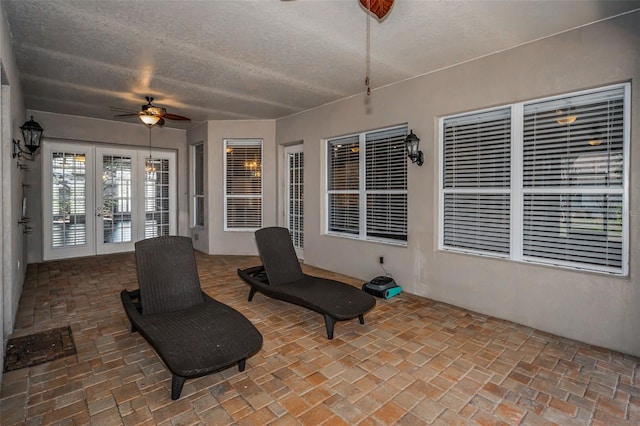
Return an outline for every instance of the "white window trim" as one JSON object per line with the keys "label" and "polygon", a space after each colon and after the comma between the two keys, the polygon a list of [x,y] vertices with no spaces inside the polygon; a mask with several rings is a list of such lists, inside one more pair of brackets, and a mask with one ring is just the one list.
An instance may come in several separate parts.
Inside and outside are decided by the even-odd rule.
{"label": "white window trim", "polygon": [[[322,161],[323,177],[321,187],[324,195],[322,212],[323,218],[323,234],[337,237],[369,242],[379,243],[404,247],[408,247],[408,241],[404,241],[377,237],[368,237],[366,231],[366,198],[367,194],[385,193],[385,194],[396,193],[408,195],[408,188],[404,190],[391,190],[387,191],[371,190],[366,190],[366,134],[384,130],[407,129],[408,124],[402,124],[378,129],[374,129],[358,133],[347,134],[322,140],[323,152],[321,157]],[[328,147],[329,143],[333,140],[358,136],[359,160],[359,170],[360,182],[358,190],[330,190],[328,182],[329,172],[328,168],[330,159],[327,157]],[[329,198],[331,194],[359,194],[359,233],[357,234],[339,232],[330,230],[329,222],[330,214],[329,210],[330,206]]]}
{"label": "white window trim", "polygon": [[[206,223],[206,216],[205,191],[205,184],[206,180],[205,176],[204,157],[205,153],[204,146],[204,142],[201,142],[191,145],[191,151],[190,155],[192,168],[191,177],[191,205],[192,209],[191,216],[191,227],[200,229],[205,227]],[[196,150],[198,146],[202,146],[203,150],[203,169],[202,171],[203,181],[202,185],[203,189],[203,194],[196,194]],[[204,216],[204,224],[201,225],[197,224],[197,205],[200,198],[203,200],[204,210],[203,214]]]}
{"label": "white window trim", "polygon": [[[229,138],[223,140],[223,186],[224,204],[223,208],[224,224],[224,232],[254,232],[262,227],[264,222],[264,202],[263,198],[264,192],[264,179],[263,168],[264,150],[263,139],[251,138]],[[259,143],[261,152],[261,159],[260,164],[261,182],[260,195],[227,195],[227,146],[229,141],[238,141],[255,142]],[[227,224],[227,200],[234,198],[259,198],[261,202],[260,213],[261,213],[260,226],[256,228],[251,228],[247,227],[243,228],[230,228]]]}
{"label": "white window trim", "polygon": [[[500,258],[523,263],[560,267],[568,269],[621,276],[628,276],[629,272],[629,179],[630,171],[631,87],[629,82],[595,88],[506,105],[460,113],[439,118],[439,144],[438,179],[439,183],[438,230],[438,250],[456,252],[494,258]],[[525,191],[523,187],[523,138],[524,106],[537,103],[600,92],[621,87],[624,91],[623,165],[624,169],[622,189],[599,188],[592,191],[599,194],[620,194],[622,198],[622,254],[621,269],[595,266],[589,267],[581,267],[571,263],[558,260],[544,260],[537,258],[528,258],[523,255],[523,208]],[[505,256],[472,250],[444,246],[444,165],[444,122],[448,119],[505,108],[511,107],[512,126],[511,131],[511,184],[509,192],[511,196],[511,235],[510,256]],[[563,189],[544,188],[538,191],[549,193],[566,191]],[[525,193],[535,193],[539,189],[529,188]],[[590,191],[582,188],[582,192]]]}

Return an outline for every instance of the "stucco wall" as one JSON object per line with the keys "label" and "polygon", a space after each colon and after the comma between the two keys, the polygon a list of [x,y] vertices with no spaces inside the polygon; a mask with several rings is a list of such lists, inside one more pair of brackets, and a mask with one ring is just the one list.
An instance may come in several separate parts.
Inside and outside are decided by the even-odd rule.
{"label": "stucco wall", "polygon": [[[640,151],[636,148],[639,142],[640,126],[637,119],[640,108],[640,12],[585,27],[374,91],[369,98],[363,95],[277,120],[276,131],[278,144],[304,139],[305,165],[305,263],[358,277],[364,280],[380,274],[377,257],[385,255],[385,265],[405,291],[424,296],[575,339],[640,356],[640,292],[638,255],[640,248]],[[630,273],[627,278],[446,252],[437,250],[438,226],[438,118],[451,114],[602,86],[632,80],[632,106],[630,176]],[[321,227],[324,209],[321,183],[323,176],[322,140],[333,136],[394,125],[406,122],[421,139],[420,147],[425,156],[425,166],[408,165],[408,247],[404,248],[323,235]],[[375,70],[371,72],[375,84]]]}
{"label": "stucco wall", "polygon": [[25,112],[22,92],[15,60],[10,45],[10,29],[4,13],[4,9],[0,7],[0,62],[2,66],[2,104],[0,110],[2,115],[0,168],[2,181],[2,191],[0,191],[0,237],[2,241],[0,252],[2,260],[0,264],[0,317],[2,324],[0,331],[0,339],[2,346],[0,353],[0,366],[4,363],[5,341],[13,330],[26,269],[25,236],[17,223],[21,215],[22,186],[24,173],[16,167],[16,160],[12,158],[12,138],[23,140],[19,127],[25,122]]}
{"label": "stucco wall", "polygon": [[[191,149],[193,145],[203,143],[203,156],[204,154],[203,164],[204,168],[203,173],[204,184],[203,189],[206,201],[208,198],[209,184],[208,177],[209,173],[207,161],[208,149],[208,136],[207,134],[208,126],[206,122],[187,131],[187,143],[189,147],[189,172],[188,176],[189,206],[189,223],[190,235],[192,238],[194,248],[207,254],[209,250],[209,220],[205,220],[203,227],[194,227],[192,219],[193,211],[193,202],[192,198],[193,192],[193,170],[191,170],[192,162],[191,158],[192,154]],[[206,219],[208,214],[209,209],[205,200],[204,213]]]}
{"label": "stucco wall", "polygon": [[[103,144],[140,147],[146,147],[149,143],[149,131],[146,126],[139,123],[128,123],[49,113],[40,111],[27,111],[44,129],[44,144],[48,141],[86,142],[93,144]],[[186,142],[186,130],[155,127],[152,130],[152,145],[154,149],[159,148],[176,150],[177,154],[178,235],[188,235],[188,198],[187,184],[188,152]],[[28,238],[28,263],[37,263],[43,260],[42,243],[42,190],[41,185],[42,155],[38,155],[35,161],[29,164],[30,168],[27,178],[31,186],[28,192],[28,209],[33,212],[32,223],[33,231]]]}
{"label": "stucco wall", "polygon": [[217,254],[256,255],[257,251],[253,232],[224,231],[224,139],[256,138],[263,140],[263,226],[271,226],[276,224],[276,190],[277,166],[275,136],[275,122],[271,120],[247,120],[245,121],[209,121],[206,151],[206,161],[208,173],[207,180],[207,201],[208,211],[207,222],[209,226],[209,254]]}

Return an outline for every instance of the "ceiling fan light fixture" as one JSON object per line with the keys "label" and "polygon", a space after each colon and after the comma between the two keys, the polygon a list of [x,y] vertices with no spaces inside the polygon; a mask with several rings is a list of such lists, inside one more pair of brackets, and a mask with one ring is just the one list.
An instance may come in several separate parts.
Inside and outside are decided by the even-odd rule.
{"label": "ceiling fan light fixture", "polygon": [[156,115],[146,114],[140,114],[139,117],[143,123],[149,126],[153,126],[159,122],[161,117]]}

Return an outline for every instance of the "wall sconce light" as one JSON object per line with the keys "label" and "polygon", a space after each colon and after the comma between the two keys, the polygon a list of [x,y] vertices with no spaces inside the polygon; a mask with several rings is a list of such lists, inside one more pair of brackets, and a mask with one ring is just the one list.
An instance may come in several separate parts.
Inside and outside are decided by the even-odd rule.
{"label": "wall sconce light", "polygon": [[20,140],[12,140],[13,144],[13,152],[12,154],[13,158],[24,156],[28,159],[33,160],[33,157],[40,146],[42,134],[44,129],[36,122],[34,120],[32,115],[31,119],[23,124],[20,128],[23,134],[24,144],[27,150],[24,150],[20,145]]}
{"label": "wall sconce light", "polygon": [[420,140],[411,130],[409,135],[405,139],[405,143],[408,157],[411,159],[412,163],[416,163],[418,166],[422,166],[424,162],[423,152],[418,150]]}

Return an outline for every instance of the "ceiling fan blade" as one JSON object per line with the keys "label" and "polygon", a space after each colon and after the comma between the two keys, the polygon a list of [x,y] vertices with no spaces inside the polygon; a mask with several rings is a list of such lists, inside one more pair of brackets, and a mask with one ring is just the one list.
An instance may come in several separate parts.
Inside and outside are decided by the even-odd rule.
{"label": "ceiling fan blade", "polygon": [[110,111],[115,112],[122,112],[132,113],[135,111],[131,111],[133,110],[127,108],[113,107],[109,107]]}
{"label": "ceiling fan blade", "polygon": [[191,119],[187,117],[175,114],[167,113],[166,113],[161,116],[166,119],[174,120],[191,121]]}
{"label": "ceiling fan blade", "polygon": [[166,121],[162,118],[160,118],[160,119],[156,124],[156,125],[161,127],[164,126],[165,122]]}
{"label": "ceiling fan blade", "polygon": [[123,117],[136,116],[140,115],[137,113],[128,113],[124,114],[120,114],[113,116],[116,117]]}

